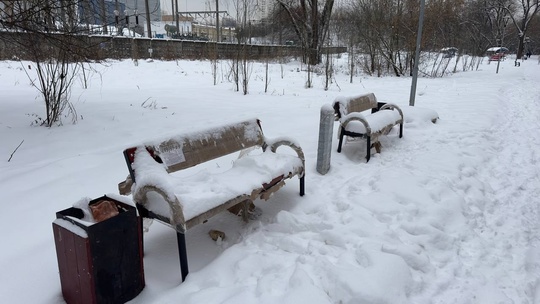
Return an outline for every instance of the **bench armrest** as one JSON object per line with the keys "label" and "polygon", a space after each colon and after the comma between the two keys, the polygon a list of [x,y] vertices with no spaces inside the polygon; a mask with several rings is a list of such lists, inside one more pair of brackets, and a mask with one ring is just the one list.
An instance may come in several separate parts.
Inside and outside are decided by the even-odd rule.
{"label": "bench armrest", "polygon": [[132,179],[130,175],[128,175],[125,180],[119,183],[118,186],[119,194],[123,195],[127,195],[131,194],[131,188],[133,184],[133,183]]}
{"label": "bench armrest", "polygon": [[[171,185],[169,176],[163,164],[157,162],[144,147],[138,147],[135,153],[133,165],[133,172],[135,176],[135,184],[130,177],[123,184],[124,190],[128,183],[132,184],[130,188],[133,193],[133,199],[137,204],[154,213],[154,217],[173,226],[178,232],[185,233],[186,227],[182,206],[178,200]],[[155,206],[149,205],[149,198],[147,197],[150,192],[158,194],[168,205],[169,210],[165,210],[160,206],[157,211]]]}
{"label": "bench armrest", "polygon": [[[154,212],[154,217],[163,222],[165,222],[174,227],[177,232],[181,233],[185,233],[187,229],[185,220],[182,208],[182,206],[175,195],[172,196],[160,187],[154,185],[148,184],[141,187],[136,187],[135,192],[133,196],[134,201],[148,210]],[[169,213],[168,215],[162,214],[152,210],[148,203],[148,198],[147,196],[149,192],[154,192],[160,195],[170,207]]]}
{"label": "bench armrest", "polygon": [[302,172],[299,173],[300,178],[304,175],[305,171],[305,157],[302,149],[298,144],[291,140],[286,138],[278,138],[270,140],[266,139],[264,144],[263,146],[263,150],[266,150],[268,146],[269,147],[271,152],[275,153],[280,146],[287,146],[294,150],[300,159],[302,163]]}
{"label": "bench armrest", "polygon": [[366,134],[370,135],[371,133],[371,128],[369,124],[365,118],[361,113],[360,113],[355,112],[348,114],[341,119],[340,121],[341,125],[345,128],[349,122],[354,121],[360,121],[364,126],[366,130]]}
{"label": "bench armrest", "polygon": [[390,109],[391,110],[397,110],[399,113],[402,119],[402,123],[404,120],[404,116],[402,110],[396,105],[391,103],[387,103],[381,107],[380,110]]}

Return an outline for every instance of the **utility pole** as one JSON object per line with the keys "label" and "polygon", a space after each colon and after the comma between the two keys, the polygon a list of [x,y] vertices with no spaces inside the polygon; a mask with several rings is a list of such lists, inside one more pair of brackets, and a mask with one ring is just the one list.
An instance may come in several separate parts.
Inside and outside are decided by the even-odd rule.
{"label": "utility pole", "polygon": [[101,0],[101,16],[102,14],[101,20],[102,18],[103,32],[104,34],[108,34],[108,24],[106,10],[105,1],[103,0]]}
{"label": "utility pole", "polygon": [[175,24],[176,20],[177,16],[176,17],[175,11],[174,0],[171,0],[171,13],[173,20],[172,20]]}
{"label": "utility pole", "polygon": [[152,38],[151,27],[150,12],[148,0],[145,0],[145,5],[147,24],[148,38]]}
{"label": "utility pole", "polygon": [[216,34],[217,42],[221,42],[220,28],[219,21],[219,0],[216,0]]}
{"label": "utility pole", "polygon": [[118,0],[115,0],[115,9],[114,11],[115,17],[116,35],[120,35],[119,33],[120,29],[119,20],[120,16],[119,5]]}
{"label": "utility pole", "polygon": [[424,15],[425,0],[420,0],[420,7],[419,20],[417,36],[416,45],[415,58],[413,70],[413,76],[411,88],[409,105],[414,107],[415,101],[416,90],[417,84],[418,70],[420,50],[421,44],[421,39],[423,27]]}
{"label": "utility pole", "polygon": [[177,32],[179,34],[180,34],[179,23],[179,17],[180,17],[178,13],[178,0],[175,0],[175,8],[174,13],[176,22]]}

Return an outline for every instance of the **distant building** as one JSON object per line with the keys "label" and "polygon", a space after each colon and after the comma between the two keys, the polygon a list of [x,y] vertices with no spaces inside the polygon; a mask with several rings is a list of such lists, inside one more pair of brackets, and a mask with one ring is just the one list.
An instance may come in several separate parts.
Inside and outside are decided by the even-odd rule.
{"label": "distant building", "polygon": [[[207,38],[209,41],[217,41],[217,33],[215,25],[206,25],[197,23],[193,23],[193,34],[199,37]],[[235,28],[225,27],[220,27],[221,37],[222,42],[233,42],[236,38]]]}
{"label": "distant building", "polygon": [[[146,14],[145,1],[140,0],[81,0],[79,3],[79,19],[81,23],[94,24],[102,25],[104,19],[108,25],[116,25],[117,21],[121,25],[125,25],[128,21],[131,28],[137,24],[142,25],[146,22]],[[161,21],[161,15],[160,0],[148,0],[151,21]],[[103,5],[105,6],[105,10],[103,10]]]}
{"label": "distant building", "polygon": [[[102,25],[104,20],[106,21],[106,24],[111,26],[116,25],[117,21],[120,23],[120,19],[123,14],[122,13],[125,9],[125,4],[121,2],[96,0],[88,0],[86,1],[79,1],[78,6],[78,15],[79,23],[86,24]],[[116,16],[118,15],[118,21]]]}
{"label": "distant building", "polygon": [[[145,1],[141,0],[118,0],[125,3],[126,8],[128,11],[128,15],[134,15],[136,10],[141,17],[142,15],[146,23]],[[149,5],[150,17],[150,21],[161,21],[162,17],[162,12],[161,7],[160,0],[148,0]]]}
{"label": "distant building", "polygon": [[[146,12],[145,1],[141,0],[80,0],[78,3],[78,10],[79,22],[83,24],[94,25],[103,25],[104,21],[109,26],[116,28],[127,28],[132,29],[142,35],[146,30],[146,23],[147,19]],[[148,0],[150,16],[150,21],[155,22],[161,20],[161,9],[159,0]]]}
{"label": "distant building", "polygon": [[254,20],[261,20],[269,18],[273,8],[275,1],[271,0],[256,0],[255,9],[255,13],[253,17]]}

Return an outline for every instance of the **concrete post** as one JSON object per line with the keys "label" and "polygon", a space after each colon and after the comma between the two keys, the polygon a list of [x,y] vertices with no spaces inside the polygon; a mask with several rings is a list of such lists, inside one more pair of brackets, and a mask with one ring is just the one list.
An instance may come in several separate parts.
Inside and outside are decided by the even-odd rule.
{"label": "concrete post", "polygon": [[334,114],[334,110],[330,104],[326,104],[321,109],[319,133],[318,149],[316,171],[323,175],[327,173],[330,168],[330,164],[332,144],[332,140],[334,121],[335,121]]}

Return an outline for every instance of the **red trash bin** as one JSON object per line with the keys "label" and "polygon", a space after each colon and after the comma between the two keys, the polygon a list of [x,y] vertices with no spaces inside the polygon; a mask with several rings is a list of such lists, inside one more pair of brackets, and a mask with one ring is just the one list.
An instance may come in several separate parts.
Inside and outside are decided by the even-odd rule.
{"label": "red trash bin", "polygon": [[141,292],[145,285],[144,281],[141,220],[137,213],[136,208],[108,197],[104,196],[88,202],[93,206],[105,201],[111,206],[117,210],[111,217],[98,222],[88,222],[83,220],[84,212],[80,209],[72,207],[55,213],[57,218],[53,223],[53,228],[63,297],[68,304],[75,303],[79,304],[92,303],[124,303],[134,298]]}

